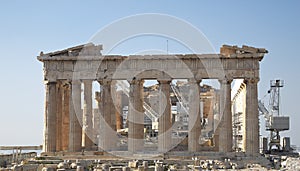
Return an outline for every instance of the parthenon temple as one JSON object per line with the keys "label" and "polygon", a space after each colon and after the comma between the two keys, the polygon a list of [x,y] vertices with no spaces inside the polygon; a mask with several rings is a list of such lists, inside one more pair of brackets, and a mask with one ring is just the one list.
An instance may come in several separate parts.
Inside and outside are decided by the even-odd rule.
{"label": "parthenon temple", "polygon": [[[246,87],[245,110],[243,125],[244,133],[242,151],[248,154],[259,154],[259,126],[257,85],[259,81],[259,70],[260,62],[268,51],[265,49],[246,46],[241,47],[224,45],[220,48],[220,54],[172,54],[150,55],[131,55],[127,56],[115,55],[101,55],[102,45],[95,45],[90,43],[58,51],[47,53],[41,52],[37,59],[43,63],[44,67],[45,96],[44,135],[43,154],[50,155],[89,152],[102,152],[125,151],[129,153],[135,153],[153,151],[160,153],[165,153],[178,150],[190,153],[206,151],[217,152],[233,152],[233,131],[231,99],[231,89],[233,81],[237,79],[243,79],[243,83]],[[153,80],[157,81],[155,92],[147,92],[143,82],[148,80]],[[219,90],[203,84],[207,79],[216,80],[219,85]],[[186,115],[179,116],[179,108],[183,108]],[[185,80],[178,81],[175,86],[174,80]],[[185,89],[181,88],[184,84]]]}

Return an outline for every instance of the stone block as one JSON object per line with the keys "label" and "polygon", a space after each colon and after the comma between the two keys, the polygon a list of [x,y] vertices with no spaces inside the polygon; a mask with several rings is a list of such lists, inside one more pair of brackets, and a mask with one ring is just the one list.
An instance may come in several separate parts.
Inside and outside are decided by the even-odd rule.
{"label": "stone block", "polygon": [[48,167],[45,167],[41,170],[44,171],[56,171],[56,169]]}
{"label": "stone block", "polygon": [[128,167],[133,168],[137,168],[138,164],[138,162],[136,161],[129,161],[128,163]]}
{"label": "stone block", "polygon": [[102,170],[105,171],[109,171],[109,167],[111,167],[107,164],[103,164],[102,166]]}
{"label": "stone block", "polygon": [[130,167],[122,167],[122,171],[130,171]]}
{"label": "stone block", "polygon": [[145,171],[144,166],[138,166],[138,171],[144,171],[144,169]]}
{"label": "stone block", "polygon": [[76,169],[77,168],[77,164],[75,163],[71,163],[70,168],[72,169]]}
{"label": "stone block", "polygon": [[84,171],[84,167],[82,166],[77,166],[77,167],[76,171]]}
{"label": "stone block", "polygon": [[143,165],[145,170],[149,169],[148,168],[148,161],[143,161]]}

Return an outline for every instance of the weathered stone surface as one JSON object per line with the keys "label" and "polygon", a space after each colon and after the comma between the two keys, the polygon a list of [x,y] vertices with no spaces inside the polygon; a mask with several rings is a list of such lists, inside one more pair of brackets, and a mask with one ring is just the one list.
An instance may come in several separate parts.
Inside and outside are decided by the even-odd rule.
{"label": "weathered stone surface", "polygon": [[228,80],[224,79],[226,80],[220,80],[220,105],[220,109],[219,107],[221,118],[220,123],[219,128],[220,126],[219,139],[219,151],[222,152],[231,152],[232,150],[232,138],[233,140],[232,131],[232,121],[231,102],[231,84],[232,80]]}
{"label": "weathered stone surface", "polygon": [[245,134],[244,143],[245,147],[244,148],[246,153],[251,154],[258,154],[259,152],[259,130],[258,101],[258,95],[257,84],[259,80],[257,79],[247,79],[245,80],[246,88],[246,106],[245,127]]}
{"label": "weathered stone surface", "polygon": [[84,167],[82,166],[77,166],[76,171],[84,171]]}
{"label": "weathered stone surface", "polygon": [[[219,79],[226,75],[231,77],[234,79],[238,77],[257,77],[259,69],[259,62],[263,57],[267,50],[259,48],[254,48],[245,46],[242,48],[233,47],[224,48],[227,49],[233,49],[232,52],[224,52],[221,49],[221,54],[193,54],[183,55],[179,54],[175,55],[147,55],[141,56],[137,55],[125,56],[91,56],[87,55],[77,56],[73,56],[66,53],[51,53],[38,56],[38,59],[46,64],[45,73],[45,80],[52,80],[60,79],[67,80],[72,80],[73,76],[72,70],[80,71],[77,76],[83,79],[87,79],[100,80],[105,78],[111,80],[113,75],[115,80],[116,79],[122,80],[130,78],[135,73],[142,73],[146,70],[166,70],[172,75],[172,79],[193,78],[187,74],[186,69],[191,70],[191,73],[196,73],[196,79],[203,79],[208,78],[215,79]],[[148,78],[157,79],[164,75],[158,75],[150,72],[146,74]],[[227,57],[229,53],[230,58]],[[117,72],[119,74],[113,74]],[[142,78],[145,75],[141,75]],[[117,68],[121,71],[116,70]]]}
{"label": "weathered stone surface", "polygon": [[133,80],[130,82],[129,103],[128,126],[128,151],[132,152],[134,153],[138,151],[142,151],[144,147],[144,119],[143,98],[143,81],[139,80]]}
{"label": "weathered stone surface", "polygon": [[110,166],[107,164],[102,164],[102,170],[105,171],[109,171]]}
{"label": "weathered stone surface", "polygon": [[143,161],[142,165],[143,164],[145,170],[149,169],[148,168],[148,161]]}
{"label": "weathered stone surface", "polygon": [[122,167],[122,171],[130,171],[130,167]]}
{"label": "weathered stone surface", "polygon": [[55,152],[56,150],[56,130],[57,132],[56,125],[56,121],[57,117],[56,114],[57,110],[56,97],[56,82],[48,82],[46,85],[45,112],[45,126],[44,131],[44,147],[43,145],[44,151],[51,152]]}
{"label": "weathered stone surface", "polygon": [[158,80],[159,84],[159,97],[160,95],[159,104],[159,112],[160,118],[159,116],[158,135],[158,151],[161,152],[166,152],[170,150],[172,145],[171,130],[172,123],[171,122],[171,112],[170,93],[170,86],[171,80]]}
{"label": "weathered stone surface", "polygon": [[81,100],[81,82],[77,80],[76,81],[72,81],[70,87],[71,85],[71,90],[69,98],[70,98],[69,103],[69,107],[70,107],[69,111],[70,123],[69,145],[69,151],[72,152],[77,152],[81,151],[82,147],[82,128],[80,122],[81,121],[82,123],[82,119]]}
{"label": "weathered stone surface", "polygon": [[188,148],[189,152],[196,152],[200,150],[200,145],[201,125],[200,106],[200,81],[191,81],[190,79],[189,84],[189,109],[189,124],[188,143]]}
{"label": "weathered stone surface", "polygon": [[86,151],[87,150],[92,150],[93,144],[93,126],[92,103],[92,80],[85,80],[83,81],[84,85],[84,96],[83,115],[83,133],[84,131],[83,138],[83,143]]}
{"label": "weathered stone surface", "polygon": [[138,166],[138,161],[129,161],[128,163],[128,167],[131,168],[137,168]]}
{"label": "weathered stone surface", "polygon": [[58,164],[57,167],[59,169],[63,169],[68,168],[68,164],[63,162],[62,162]]}
{"label": "weathered stone surface", "polygon": [[[245,46],[241,47],[224,45],[221,49],[219,54],[158,55],[102,56],[100,51],[103,47],[88,44],[46,54],[42,53],[37,58],[44,63],[44,79],[46,83],[44,147],[45,154],[55,155],[57,151],[76,152],[81,152],[83,144],[86,150],[92,150],[94,146],[93,142],[96,138],[93,132],[96,124],[102,132],[98,133],[100,141],[98,145],[101,150],[107,151],[116,150],[117,144],[116,128],[121,126],[115,122],[120,120],[117,116],[113,101],[115,94],[113,81],[118,80],[130,80],[130,96],[128,132],[128,151],[134,153],[144,151],[144,120],[142,84],[144,79],[154,79],[160,82],[160,104],[159,111],[160,115],[159,123],[158,152],[167,152],[172,146],[171,125],[170,83],[172,79],[192,79],[196,80],[211,79],[221,80],[221,86],[220,109],[222,113],[221,123],[215,137],[219,137],[219,142],[215,142],[216,146],[220,151],[227,152],[232,151],[232,127],[230,101],[230,80],[244,78],[247,83],[247,91],[246,128],[245,145],[246,153],[254,154],[258,152],[258,140],[259,134],[257,112],[257,100],[250,100],[257,97],[257,82],[252,80],[259,80],[259,63],[268,51],[264,49]],[[190,105],[196,108],[191,108],[191,120],[195,120],[196,124],[189,127],[189,152],[196,152],[200,150],[198,140],[201,131],[198,103],[193,104],[194,100]],[[92,83],[96,79],[102,87],[101,96],[102,100],[98,102],[101,115],[99,122],[93,125],[92,106]],[[84,85],[83,112],[81,105],[82,81]],[[191,94],[191,99],[196,99],[195,94]],[[67,81],[67,90],[63,87]],[[84,133],[82,138],[82,130]]]}

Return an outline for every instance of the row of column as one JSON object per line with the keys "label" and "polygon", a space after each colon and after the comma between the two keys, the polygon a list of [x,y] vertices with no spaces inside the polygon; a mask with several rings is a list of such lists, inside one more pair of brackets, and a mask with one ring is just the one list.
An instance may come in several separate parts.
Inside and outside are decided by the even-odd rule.
{"label": "row of column", "polygon": [[[92,81],[84,80],[84,96],[83,111],[81,108],[81,81],[73,81],[63,85],[62,82],[48,82],[46,85],[45,115],[44,144],[44,152],[68,151],[73,152],[82,151],[82,146],[87,150],[92,150],[94,143],[91,136],[95,128],[93,128],[92,103]],[[134,152],[143,150],[144,142],[144,120],[143,97],[143,80],[130,80],[129,107],[129,113],[128,118],[129,122],[128,127],[128,151]],[[99,144],[101,150],[113,150],[116,146],[117,137],[116,136],[116,120],[114,116],[116,110],[114,107],[112,96],[111,81],[101,80],[99,82],[101,86],[101,97],[95,97],[98,102],[98,107],[101,114],[99,125],[96,129],[100,129]],[[159,143],[158,147],[159,151],[165,151],[170,150],[171,144],[171,114],[170,91],[170,80],[160,80],[160,92],[161,99],[159,125]]]}
{"label": "row of column", "polygon": [[[129,113],[128,117],[129,121],[128,128],[128,151],[133,152],[138,151],[142,151],[144,146],[144,121],[143,98],[143,80],[133,80],[130,82],[129,105]],[[170,86],[171,80],[158,80],[159,86],[159,106],[158,112],[159,116],[158,121],[158,152],[166,152],[172,149],[172,118],[171,111],[170,90]],[[189,115],[189,128],[188,145],[189,151],[194,152],[199,151],[200,147],[199,140],[201,133],[200,103],[200,81],[190,81],[190,91],[189,95],[190,100]]]}
{"label": "row of column", "polygon": [[[92,98],[92,80],[82,80],[84,81],[60,82],[62,81],[52,82],[47,82],[46,85],[45,108],[44,141],[43,152],[56,152],[61,151],[80,152],[83,148],[86,150],[91,150],[95,149],[95,144],[99,144],[94,136],[96,132],[100,127],[100,121],[108,123],[110,128],[112,128],[116,125],[111,124],[113,115],[112,115],[114,108],[112,104],[110,88],[111,84],[109,83],[101,82],[105,88],[103,88],[102,97],[107,100],[102,100],[98,107],[102,109],[101,115],[99,124],[93,115]],[[81,98],[82,82],[84,86],[83,109],[81,107]],[[102,142],[103,147],[108,147]],[[111,144],[110,142],[105,144]],[[104,138],[102,134],[102,138]]]}
{"label": "row of column", "polygon": [[[245,79],[244,81],[246,85],[246,109],[244,125],[244,143],[245,147],[244,148],[246,153],[251,154],[255,154],[259,152],[259,131],[258,108],[258,102],[257,87],[258,79]],[[231,101],[231,84],[232,80],[229,79],[219,80],[220,84],[220,94],[219,109],[221,117],[219,127],[216,132],[217,136],[216,142],[218,141],[217,145],[220,152],[231,152],[233,144],[232,120]]]}
{"label": "row of column", "polygon": [[[101,88],[101,98],[98,98],[98,107],[101,112],[100,120],[98,124],[93,123],[92,92],[92,80],[84,80],[84,100],[83,111],[81,108],[81,81],[73,81],[66,84],[59,82],[48,82],[46,85],[44,147],[44,152],[69,151],[74,152],[82,150],[82,145],[87,150],[92,150],[95,143],[98,143],[102,150],[113,150],[116,146],[117,137],[116,136],[116,120],[115,116],[116,110],[114,106],[112,97],[111,80],[103,80],[99,81]],[[128,125],[128,151],[134,152],[143,150],[144,140],[144,122],[143,99],[143,80],[131,80],[130,83]],[[259,141],[259,136],[257,90],[257,79],[245,79],[247,95],[246,95],[245,136],[244,141],[246,152],[251,153],[258,153]],[[231,100],[231,84],[232,80],[225,79],[220,81],[220,97],[219,108],[221,116],[220,124],[218,132],[218,145],[219,151],[224,152],[232,151],[232,123]],[[159,118],[158,151],[165,152],[171,149],[172,145],[171,130],[172,125],[171,120],[170,86],[171,80],[158,80],[159,84],[160,99],[159,112],[160,116]],[[190,81],[189,127],[188,146],[189,151],[194,152],[199,151],[200,147],[199,140],[201,132],[200,103],[200,81]],[[96,128],[101,130],[99,142],[92,142],[96,140],[91,136]],[[81,127],[81,121],[83,126]]]}

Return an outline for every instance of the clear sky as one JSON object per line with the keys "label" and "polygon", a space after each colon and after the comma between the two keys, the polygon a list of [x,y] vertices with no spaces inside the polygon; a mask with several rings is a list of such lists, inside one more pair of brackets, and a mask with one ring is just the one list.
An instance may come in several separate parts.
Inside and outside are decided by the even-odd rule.
{"label": "clear sky", "polygon": [[[42,64],[36,58],[40,51],[49,52],[85,43],[100,29],[116,20],[127,16],[144,13],[159,13],[174,16],[190,23],[203,32],[216,50],[223,44],[240,45],[244,44],[257,47],[264,47],[270,51],[261,63],[261,79],[259,83],[259,98],[263,97],[269,88],[269,80],[277,78],[285,80],[285,86],[282,90],[282,113],[291,116],[291,131],[286,132],[292,137],[292,144],[300,145],[300,138],[298,130],[300,129],[299,101],[300,93],[299,87],[300,81],[298,74],[300,73],[300,57],[298,52],[300,45],[300,1],[210,1],[178,1],[170,0],[162,1],[85,1],[73,0],[57,1],[27,1],[1,0],[0,5],[0,49],[1,53],[0,72],[1,83],[0,88],[0,145],[37,145],[42,144],[44,96],[44,92]],[[169,45],[169,52],[177,52],[176,46]],[[149,49],[157,47],[149,44]]]}

